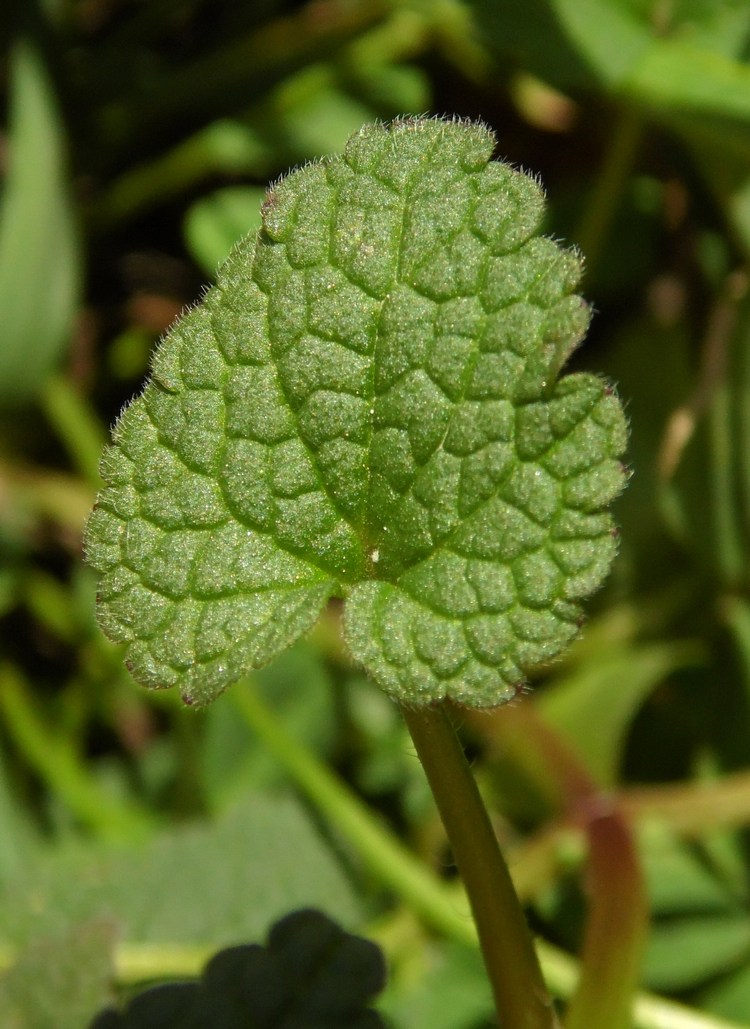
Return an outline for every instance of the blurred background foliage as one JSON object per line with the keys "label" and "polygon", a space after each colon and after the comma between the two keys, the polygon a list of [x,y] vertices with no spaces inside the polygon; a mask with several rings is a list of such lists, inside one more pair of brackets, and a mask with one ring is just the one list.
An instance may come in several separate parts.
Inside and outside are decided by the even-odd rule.
{"label": "blurred background foliage", "polygon": [[[586,912],[585,839],[604,797],[634,826],[653,913],[641,984],[694,1008],[695,1026],[750,1025],[750,162],[750,4],[745,0],[189,0],[18,0],[0,14],[2,125],[0,166],[0,1023],[24,1029],[78,1029],[112,996],[126,997],[137,983],[197,972],[212,948],[262,937],[276,917],[312,904],[385,947],[391,978],[380,1009],[397,1026],[419,1029],[479,1029],[492,1024],[490,999],[435,812],[397,711],[346,662],[333,608],[309,640],[199,715],[183,711],[175,697],[137,688],[94,623],[94,581],[81,560],[80,533],[96,487],[98,454],[112,420],[144,380],[153,344],[185,306],[195,302],[236,238],[255,228],[264,185],[291,167],[338,149],[363,122],[423,111],[482,118],[498,132],[498,156],[539,173],[550,196],[546,230],[581,247],[588,260],[584,291],[596,311],[590,337],[573,361],[616,380],[632,421],[631,485],[617,506],[622,548],[610,583],[595,600],[585,632],[565,659],[539,674],[521,705],[461,719],[463,733],[557,990],[568,993]],[[643,994],[635,1026],[678,1026],[678,1012]]]}

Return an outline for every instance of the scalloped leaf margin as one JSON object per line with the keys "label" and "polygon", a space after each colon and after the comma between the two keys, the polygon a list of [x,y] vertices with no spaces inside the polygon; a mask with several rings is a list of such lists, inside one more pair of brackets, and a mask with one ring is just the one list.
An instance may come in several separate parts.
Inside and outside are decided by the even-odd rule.
{"label": "scalloped leaf margin", "polygon": [[350,140],[343,154],[295,171],[268,191],[260,233],[237,244],[205,299],[176,324],[155,352],[152,380],[121,416],[102,462],[103,488],[86,529],[87,558],[99,573],[98,619],[108,636],[127,645],[127,663],[136,678],[149,687],[178,687],[187,703],[205,704],[245,672],[270,660],[311,627],[332,596],[345,599],[344,635],[353,656],[397,701],[418,706],[445,698],[476,707],[496,706],[516,694],[528,669],[557,655],[577,635],[582,601],[600,585],[616,552],[615,529],[606,508],[624,485],[625,420],[620,403],[607,383],[588,373],[557,376],[588,327],[589,311],[575,291],[582,270],[579,255],[538,234],[544,196],[534,179],[491,158],[496,140],[481,124],[436,119],[412,119],[365,127]]}

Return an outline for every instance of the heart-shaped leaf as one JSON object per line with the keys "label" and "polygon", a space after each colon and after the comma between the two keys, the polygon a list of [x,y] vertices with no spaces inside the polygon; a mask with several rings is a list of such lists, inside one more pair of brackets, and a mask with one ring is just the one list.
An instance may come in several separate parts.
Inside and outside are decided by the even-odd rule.
{"label": "heart-shaped leaf", "polygon": [[544,198],[535,180],[491,158],[495,138],[483,125],[414,118],[362,129],[341,155],[296,171],[268,192],[260,234],[237,245],[203,302],[179,321],[155,353],[152,382],[121,417],[101,467],[106,483],[86,531],[89,559],[101,574],[99,616],[106,633],[127,644],[130,670],[146,686],[178,686],[188,702],[205,703],[247,670],[267,662],[309,628],[331,596],[345,597],[345,632],[351,652],[389,693],[408,704],[429,703],[446,697],[475,706],[494,706],[515,693],[527,668],[558,653],[578,631],[581,600],[599,586],[615,550],[612,523],[604,508],[622,487],[625,423],[619,402],[602,380],[587,374],[556,377],[588,326],[588,309],[573,291],[581,274],[579,257],[537,234]]}

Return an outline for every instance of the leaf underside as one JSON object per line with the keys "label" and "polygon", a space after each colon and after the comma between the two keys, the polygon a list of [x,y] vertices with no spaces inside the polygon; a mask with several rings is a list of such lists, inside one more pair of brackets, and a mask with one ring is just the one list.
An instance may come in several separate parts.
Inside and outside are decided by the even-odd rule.
{"label": "leaf underside", "polygon": [[266,663],[312,626],[331,596],[345,598],[345,637],[353,656],[400,702],[418,705],[447,697],[472,706],[495,706],[516,693],[527,669],[556,655],[576,635],[581,616],[579,603],[601,583],[615,551],[614,531],[605,507],[622,488],[626,428],[619,401],[597,376],[557,374],[587,329],[589,309],[573,292],[581,274],[578,255],[537,234],[543,207],[542,191],[532,178],[490,159],[495,139],[483,125],[417,118],[365,128],[351,138],[343,155],[298,170],[275,186],[264,201],[262,232],[237,244],[204,301],[180,320],[155,352],[152,381],[120,418],[101,466],[105,483],[85,534],[89,560],[100,573],[99,619],[111,639],[126,642],[129,668],[148,687],[177,686],[187,702],[205,704],[246,671]]}

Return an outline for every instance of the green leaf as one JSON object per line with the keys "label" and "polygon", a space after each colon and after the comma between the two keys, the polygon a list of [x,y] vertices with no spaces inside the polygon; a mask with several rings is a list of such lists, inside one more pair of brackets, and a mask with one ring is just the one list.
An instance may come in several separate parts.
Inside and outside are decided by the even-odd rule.
{"label": "green leaf", "polygon": [[734,1019],[741,1024],[741,1020],[745,1021],[750,1007],[750,964],[746,960],[737,968],[733,969],[731,973],[711,982],[700,994],[700,1006],[711,1013],[727,1019]]}
{"label": "green leaf", "polygon": [[[398,977],[394,970],[379,1008],[390,1018],[392,1025],[402,1027],[428,1027],[432,1029],[471,1029],[492,1024],[492,996],[478,949],[449,941],[438,945],[434,942],[413,948],[414,954],[408,974]],[[413,965],[423,973],[419,976]]]}
{"label": "green leaf", "polygon": [[697,114],[730,118],[746,123],[750,117],[750,68],[742,62],[678,39],[661,42],[650,49],[625,85],[625,92],[646,107],[659,112],[682,111]]}
{"label": "green leaf", "polygon": [[346,637],[353,655],[391,695],[408,703],[427,703],[446,697],[475,706],[492,706],[515,694],[527,668],[558,653],[578,633],[580,602],[599,585],[616,550],[612,522],[604,509],[623,485],[624,417],[610,388],[591,374],[556,377],[588,325],[588,309],[573,292],[581,271],[577,255],[536,234],[543,209],[542,191],[533,179],[491,159],[495,139],[483,125],[413,118],[366,128],[351,138],[343,155],[300,169],[278,184],[265,199],[262,232],[238,244],[203,303],[180,321],[155,354],[152,382],[121,418],[101,467],[106,483],[86,532],[89,558],[101,574],[99,616],[106,633],[128,645],[128,664],[146,686],[178,686],[187,702],[205,704],[248,669],[266,663],[309,628],[331,596],[345,597]]}
{"label": "green leaf", "polygon": [[679,919],[672,923],[658,925],[652,929],[645,957],[644,980],[650,988],[666,991],[684,990],[746,963],[750,954],[750,925],[746,912],[731,916],[703,917]]}
{"label": "green leaf", "polygon": [[145,991],[132,1000],[122,1015],[109,1008],[94,1021],[90,1029],[145,1029],[158,1026],[178,1026],[184,1029],[365,1029],[383,1029],[384,1023],[366,1004],[382,989],[386,977],[383,957],[376,944],[345,932],[325,915],[315,910],[302,910],[284,917],[270,929],[267,948],[255,945],[228,948],[211,958],[199,983],[168,984]]}
{"label": "green leaf", "polygon": [[194,257],[209,275],[213,275],[218,265],[224,260],[234,244],[252,228],[260,227],[259,207],[263,197],[263,191],[256,187],[248,186],[235,186],[222,189],[194,203],[185,217],[184,230],[186,241]]}
{"label": "green leaf", "polygon": [[678,916],[732,915],[743,902],[737,900],[738,892],[724,881],[705,860],[705,855],[697,852],[663,825],[655,822],[648,825],[641,835],[641,857],[652,913],[656,919],[666,916],[678,922]]}
{"label": "green leaf", "polygon": [[3,337],[0,352],[0,402],[8,405],[30,397],[41,387],[69,338],[78,298],[79,274],[79,253],[64,168],[65,160],[60,118],[48,78],[38,53],[26,39],[16,41],[10,53],[10,153],[0,212],[0,309],[3,313]]}
{"label": "green leaf", "polygon": [[488,0],[473,0],[480,23],[492,46],[544,80],[564,90],[596,90],[625,97],[662,118],[676,112],[729,117],[746,121],[750,112],[749,71],[743,50],[750,25],[750,11],[746,4],[717,3],[713,0],[677,5],[665,15],[656,13],[650,5],[631,0],[532,0],[523,3],[496,4]]}
{"label": "green leaf", "polygon": [[21,953],[15,963],[0,979],[0,1024],[7,1029],[77,1029],[88,1024],[95,1012],[108,1000],[113,976],[114,928],[108,920],[99,919],[69,927],[64,930],[36,940]]}
{"label": "green leaf", "polygon": [[650,44],[652,32],[650,18],[642,17],[635,4],[626,0],[528,0],[524,3],[497,4],[489,0],[472,0],[486,39],[505,56],[511,57],[544,80],[565,90],[598,87],[613,88],[626,78]]}
{"label": "green leaf", "polygon": [[115,922],[127,942],[195,944],[210,947],[262,935],[273,921],[293,907],[318,906],[350,925],[362,916],[350,882],[301,805],[289,793],[255,794],[217,821],[182,825],[137,845],[94,848],[86,840],[44,852],[31,853],[21,869],[10,877],[0,893],[1,944],[20,948],[42,935],[57,935],[71,924],[106,917]]}
{"label": "green leaf", "polygon": [[[333,747],[335,719],[334,696],[330,674],[318,650],[306,643],[300,643],[284,653],[270,666],[258,672],[254,678],[254,686],[265,700],[274,707],[290,733],[316,753],[325,754]],[[230,705],[213,705],[206,713],[201,752],[201,779],[205,793],[213,808],[220,809],[246,795],[248,788],[256,790],[277,786],[288,779],[279,763],[267,748],[257,746],[256,736]]]}

